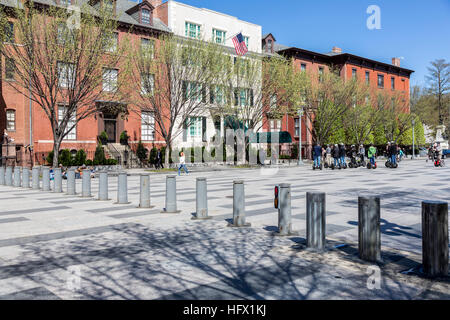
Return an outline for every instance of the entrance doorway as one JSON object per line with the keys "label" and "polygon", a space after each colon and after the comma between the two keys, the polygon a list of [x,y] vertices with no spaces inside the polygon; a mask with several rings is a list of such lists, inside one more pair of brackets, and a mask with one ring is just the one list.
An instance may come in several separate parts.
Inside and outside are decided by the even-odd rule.
{"label": "entrance doorway", "polygon": [[116,143],[117,131],[117,115],[116,115],[109,113],[103,113],[104,125],[104,129],[107,134],[108,138],[108,143]]}

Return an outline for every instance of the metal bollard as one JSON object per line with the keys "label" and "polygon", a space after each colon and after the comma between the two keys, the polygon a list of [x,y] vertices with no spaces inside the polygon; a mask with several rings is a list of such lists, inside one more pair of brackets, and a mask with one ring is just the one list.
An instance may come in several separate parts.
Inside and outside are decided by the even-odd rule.
{"label": "metal bollard", "polygon": [[108,172],[106,171],[101,171],[99,175],[99,185],[98,200],[101,201],[105,201],[110,200],[108,197]]}
{"label": "metal bollard", "polygon": [[252,224],[245,222],[245,200],[244,185],[244,181],[240,180],[235,180],[237,181],[233,181],[233,224],[230,226],[237,227],[248,227]]}
{"label": "metal bollard", "polygon": [[83,170],[82,179],[82,197],[92,197],[91,192],[91,173],[89,169],[85,169]]}
{"label": "metal bollard", "polygon": [[166,176],[166,192],[165,203],[165,207],[162,213],[178,213],[182,211],[178,210],[177,209],[176,188],[176,176],[174,175],[168,175],[170,176]]}
{"label": "metal bollard", "polygon": [[32,170],[32,189],[35,190],[39,190],[40,188],[40,176],[39,167],[33,167]]}
{"label": "metal bollard", "polygon": [[62,187],[62,173],[61,168],[58,168],[54,169],[54,190],[52,190],[56,193],[61,193],[63,192]]}
{"label": "metal bollard", "polygon": [[422,256],[423,272],[430,277],[443,276],[447,276],[449,269],[449,253],[448,214],[448,203],[439,201],[422,201]]}
{"label": "metal bollard", "polygon": [[307,247],[314,249],[321,250],[325,249],[326,223],[326,214],[325,197],[325,193],[321,193],[307,192],[306,196],[307,200],[306,204],[307,228]]}
{"label": "metal bollard", "polygon": [[16,166],[14,169],[14,187],[20,187],[21,185],[21,167]]}
{"label": "metal bollard", "polygon": [[12,186],[12,167],[8,166],[7,168],[6,166],[5,175],[5,182],[6,186]]}
{"label": "metal bollard", "polygon": [[118,185],[117,196],[117,200],[116,204],[129,204],[128,199],[127,180],[127,173],[125,172],[120,172],[118,175]]}
{"label": "metal bollard", "polygon": [[66,194],[69,195],[76,195],[76,184],[75,173],[75,169],[69,169],[67,172],[67,188],[66,186],[67,191]]}
{"label": "metal bollard", "polygon": [[30,188],[30,172],[28,168],[24,167],[22,171],[22,187],[25,188]]}
{"label": "metal bollard", "polygon": [[208,216],[207,193],[207,179],[203,177],[200,177],[196,179],[196,213],[194,217],[191,218],[194,220],[205,220],[213,218]]}
{"label": "metal bollard", "polygon": [[153,208],[153,206],[151,206],[150,193],[150,175],[148,174],[141,174],[140,179],[140,201],[139,208]]}
{"label": "metal bollard", "polygon": [[6,184],[5,179],[5,169],[1,164],[0,167],[0,185],[4,185]]}
{"label": "metal bollard", "polygon": [[381,244],[380,221],[380,197],[358,197],[358,239],[359,257],[364,260],[372,262],[381,262]]}
{"label": "metal bollard", "polygon": [[279,197],[278,222],[278,231],[275,235],[284,236],[288,236],[296,234],[292,231],[291,208],[291,184],[279,184]]}
{"label": "metal bollard", "polygon": [[48,167],[44,167],[42,173],[42,190],[45,191],[50,191],[50,170]]}

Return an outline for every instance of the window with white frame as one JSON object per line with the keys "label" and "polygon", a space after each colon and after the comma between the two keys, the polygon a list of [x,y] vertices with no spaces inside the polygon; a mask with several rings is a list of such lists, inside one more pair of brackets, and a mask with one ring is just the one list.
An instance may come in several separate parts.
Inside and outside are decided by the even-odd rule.
{"label": "window with white frame", "polygon": [[9,131],[15,131],[15,110],[6,110],[6,130]]}
{"label": "window with white frame", "polygon": [[272,119],[271,121],[270,119],[270,131],[272,132],[276,132],[281,131],[281,120],[276,119]]}
{"label": "window with white frame", "polygon": [[153,59],[154,57],[155,44],[154,40],[146,38],[141,38],[141,49],[144,54]]}
{"label": "window with white frame", "polygon": [[249,48],[249,37],[245,36],[242,38],[244,38],[244,42],[245,42],[247,48]]}
{"label": "window with white frame", "polygon": [[213,34],[213,39],[212,37],[213,42],[220,44],[224,44],[226,39],[226,32],[220,30],[214,29],[212,30]]}
{"label": "window with white frame", "polygon": [[73,63],[58,62],[57,69],[58,67],[58,74],[59,86],[63,88],[68,88],[73,86],[74,85],[75,73],[75,67]]}
{"label": "window with white frame", "polygon": [[202,137],[202,117],[190,117],[188,121],[188,128],[187,133],[188,131],[188,136],[193,137]]}
{"label": "window with white frame", "polygon": [[118,69],[104,68],[103,71],[103,91],[112,92],[116,91],[118,89],[117,88]]}
{"label": "window with white frame", "polygon": [[300,132],[300,118],[295,118],[295,136],[298,137]]}
{"label": "window with white frame", "polygon": [[141,14],[141,22],[144,24],[150,24],[151,20],[150,11],[147,9],[142,9]]}
{"label": "window with white frame", "polygon": [[271,96],[270,101],[270,106],[272,109],[277,107],[277,95],[275,94]]}
{"label": "window with white frame", "polygon": [[14,59],[10,58],[5,58],[5,79],[8,80],[14,80],[16,65],[15,67],[15,63]]}
{"label": "window with white frame", "polygon": [[67,132],[67,134],[64,138],[64,140],[76,140],[76,111],[69,115],[66,115],[68,111],[68,106],[64,105],[58,105],[58,124],[60,125],[65,117],[68,116],[69,118],[66,128],[65,132]]}
{"label": "window with white frame", "polygon": [[114,52],[117,50],[118,44],[118,34],[117,32],[113,32],[106,40],[105,38],[104,49],[107,52]]}
{"label": "window with white frame", "polygon": [[153,114],[150,112],[142,112],[141,117],[141,139],[144,141],[154,141],[155,137],[155,132],[154,127],[155,129],[155,120]]}
{"label": "window with white frame", "polygon": [[186,22],[185,25],[185,36],[187,37],[200,39],[201,26],[197,24],[188,22]]}
{"label": "window with white frame", "polygon": [[5,27],[5,41],[10,43],[14,43],[15,42],[14,29],[14,23],[10,21],[9,21],[5,24],[4,29]]}
{"label": "window with white frame", "polygon": [[144,95],[153,95],[154,91],[154,74],[141,74],[141,94]]}

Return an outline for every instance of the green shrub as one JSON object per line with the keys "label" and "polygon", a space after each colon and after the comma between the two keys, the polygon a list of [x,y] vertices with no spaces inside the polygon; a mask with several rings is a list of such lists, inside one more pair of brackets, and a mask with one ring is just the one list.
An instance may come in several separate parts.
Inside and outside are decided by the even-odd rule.
{"label": "green shrub", "polygon": [[74,163],[73,161],[73,165],[78,166],[82,166],[80,165],[86,164],[86,160],[87,156],[85,151],[83,149],[79,149],[81,150],[78,150],[75,156]]}
{"label": "green shrub", "polygon": [[105,155],[104,150],[101,143],[99,143],[96,148],[94,158],[93,164],[96,165],[102,165],[106,163],[106,159]]}
{"label": "green shrub", "polygon": [[86,166],[90,166],[94,165],[93,161],[89,159],[85,161],[87,162],[86,163],[85,162]]}
{"label": "green shrub", "polygon": [[58,159],[59,164],[61,164],[65,167],[71,166],[72,164],[72,157],[69,149],[63,149],[60,154],[59,157],[59,161]]}
{"label": "green shrub", "polygon": [[141,141],[139,141],[136,152],[136,154],[138,158],[141,162],[145,162],[144,161],[147,157],[148,150],[145,148]]}
{"label": "green shrub", "polygon": [[158,151],[154,146],[150,151],[149,159],[149,163],[154,165],[155,163],[156,165],[156,161],[157,151]]}
{"label": "green shrub", "polygon": [[103,130],[100,134],[100,139],[107,141],[108,140],[108,136],[106,132],[104,131]]}
{"label": "green shrub", "polygon": [[51,153],[50,151],[46,159],[46,160],[49,165],[52,165],[53,161],[53,159],[54,153],[52,149]]}
{"label": "green shrub", "polygon": [[117,165],[117,160],[115,159],[106,159],[105,164],[106,165]]}

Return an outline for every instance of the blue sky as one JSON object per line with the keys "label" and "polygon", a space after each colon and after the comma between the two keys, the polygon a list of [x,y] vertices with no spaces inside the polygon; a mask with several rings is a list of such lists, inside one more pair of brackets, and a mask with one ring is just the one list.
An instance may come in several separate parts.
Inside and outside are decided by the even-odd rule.
{"label": "blue sky", "polygon": [[[450,61],[450,0],[317,0],[313,1],[297,0],[276,1],[272,0],[179,0],[182,2],[197,7],[202,7],[236,16],[240,19],[261,25],[264,33],[272,33],[278,42],[287,45],[324,53],[331,51],[332,46],[338,46],[346,52],[391,64],[391,57],[402,57],[401,66],[415,71],[411,78],[411,84],[424,84],[428,66],[430,61],[440,58]],[[369,16],[366,12],[368,5],[376,5],[380,7],[381,13],[381,30],[369,30],[366,25],[366,21]]]}

